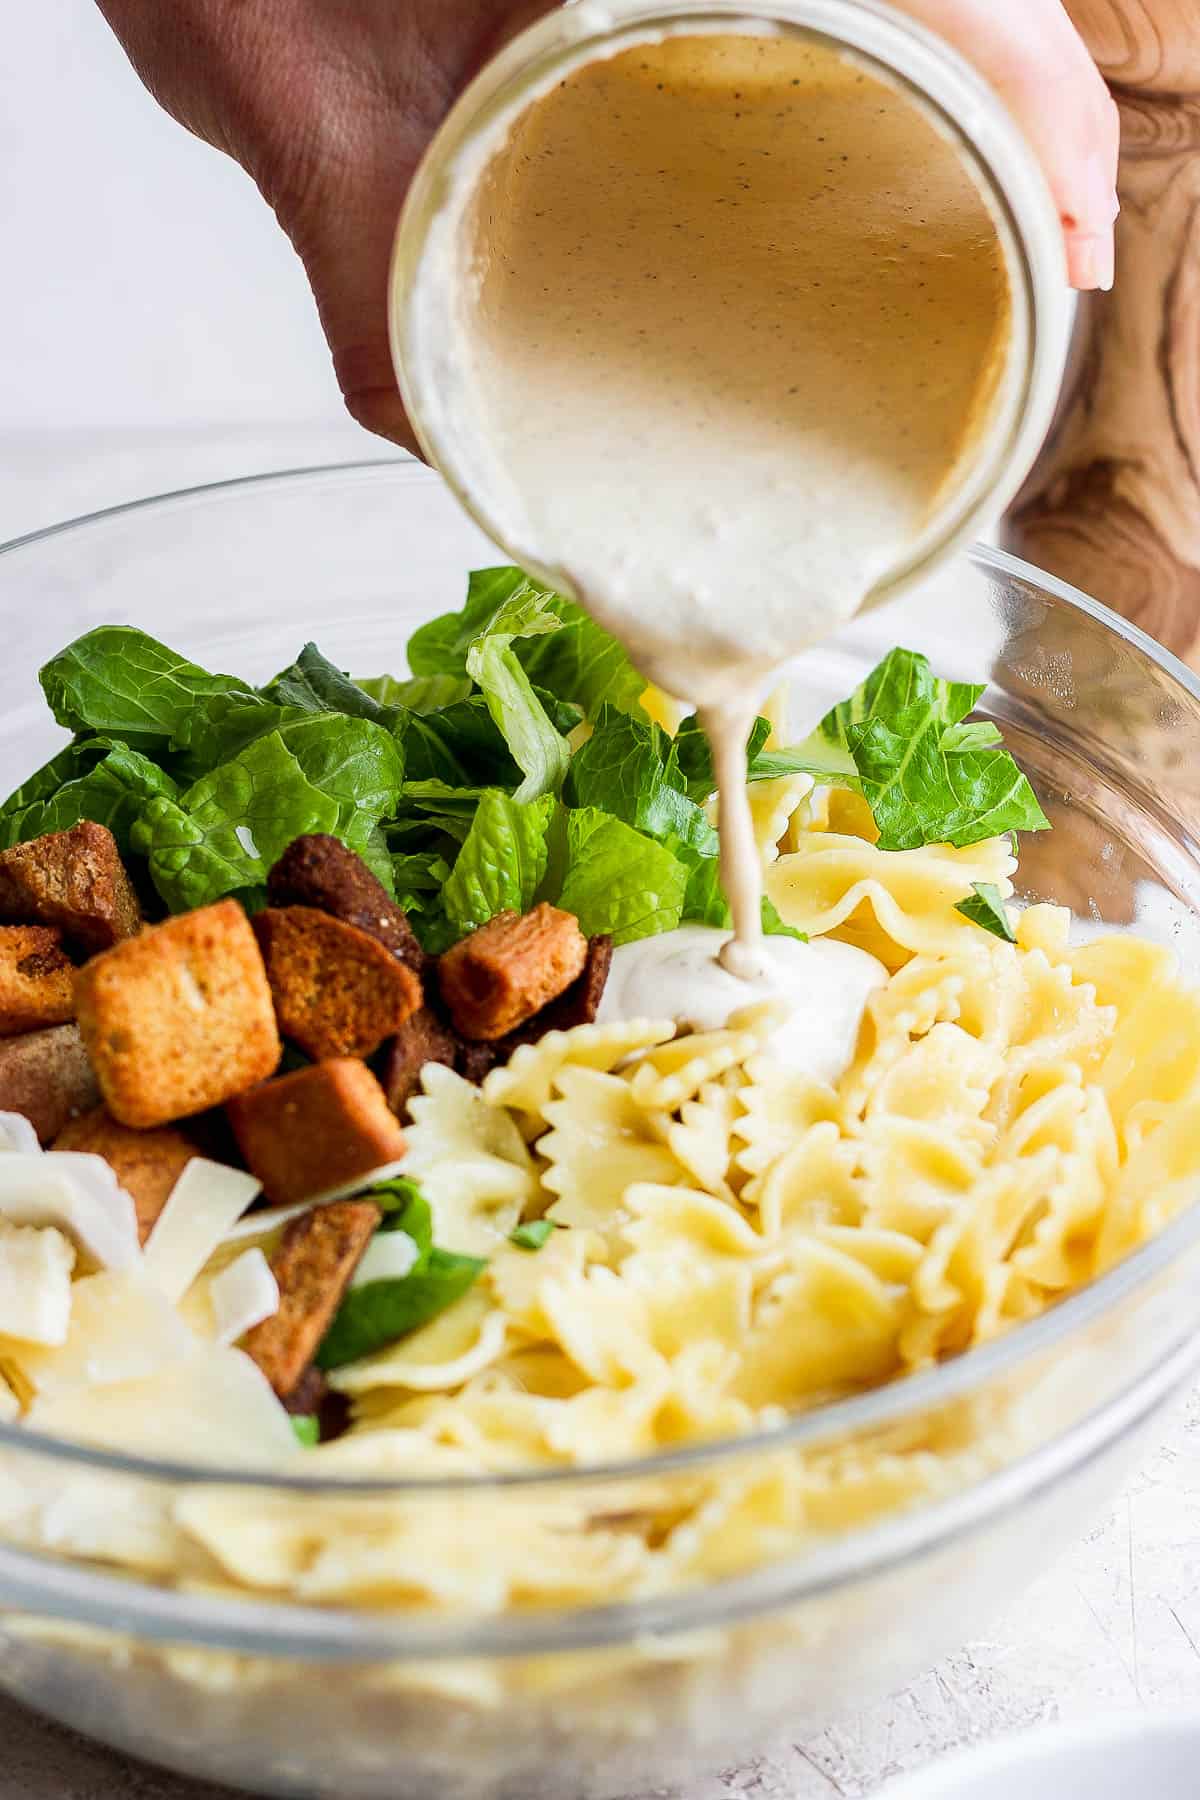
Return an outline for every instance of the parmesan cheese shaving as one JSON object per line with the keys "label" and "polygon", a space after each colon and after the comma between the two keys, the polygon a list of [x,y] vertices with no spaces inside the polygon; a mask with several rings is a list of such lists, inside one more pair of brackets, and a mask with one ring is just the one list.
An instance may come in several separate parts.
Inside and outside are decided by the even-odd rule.
{"label": "parmesan cheese shaving", "polygon": [[41,1154],[41,1145],[30,1121],[23,1115],[11,1112],[0,1112],[0,1153],[15,1152],[30,1154]]}
{"label": "parmesan cheese shaving", "polygon": [[9,1336],[42,1345],[61,1346],[67,1339],[71,1313],[71,1274],[77,1257],[73,1244],[56,1229],[14,1225],[0,1218],[0,1320]]}
{"label": "parmesan cheese shaving", "polygon": [[0,1216],[13,1224],[31,1226],[55,1226],[71,1239],[89,1262],[102,1269],[125,1270],[137,1265],[139,1253],[136,1213],[132,1199],[120,1187],[112,1168],[100,1157],[80,1152],[40,1152],[0,1154]]}
{"label": "parmesan cheese shaving", "polygon": [[202,1158],[193,1158],[185,1167],[147,1241],[144,1253],[145,1272],[171,1301],[179,1301],[261,1189],[258,1181],[244,1173]]}
{"label": "parmesan cheese shaving", "polygon": [[261,1249],[255,1248],[244,1253],[208,1283],[217,1343],[228,1346],[235,1344],[249,1329],[277,1313],[280,1300],[278,1284]]}
{"label": "parmesan cheese shaving", "polygon": [[402,1231],[380,1232],[373,1237],[350,1282],[350,1288],[356,1288],[372,1282],[403,1279],[410,1274],[420,1256],[419,1247],[409,1235]]}
{"label": "parmesan cheese shaving", "polygon": [[52,1349],[0,1336],[0,1360],[13,1369],[32,1392],[42,1395],[64,1389],[140,1380],[165,1363],[187,1357],[199,1342],[158,1289],[137,1275],[104,1271],[73,1283],[70,1324],[65,1343]]}

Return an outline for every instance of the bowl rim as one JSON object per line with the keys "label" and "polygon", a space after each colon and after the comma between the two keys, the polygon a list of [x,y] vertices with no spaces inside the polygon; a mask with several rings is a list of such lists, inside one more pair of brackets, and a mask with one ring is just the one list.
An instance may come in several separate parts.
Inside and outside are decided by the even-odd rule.
{"label": "bowl rim", "polygon": [[[738,1437],[729,1437],[615,1462],[464,1477],[406,1478],[287,1474],[268,1467],[232,1467],[112,1451],[0,1423],[0,1448],[97,1472],[174,1485],[250,1489],[272,1495],[396,1498],[550,1490],[692,1471],[749,1456],[809,1448],[892,1424],[963,1396],[1048,1351],[1095,1322],[1153,1280],[1200,1238],[1200,1206],[1193,1206],[1099,1278],[1004,1335],[933,1368]],[[266,472],[171,490],[54,523],[0,545],[0,559],[65,535],[85,534],[122,518],[280,489],[297,490],[338,480],[359,485],[384,475],[439,482],[436,472],[405,452],[394,455]],[[963,554],[984,571],[1021,582],[1086,615],[1138,651],[1200,703],[1200,680],[1184,663],[1138,627],[1074,587],[1007,552],[978,542]]]}

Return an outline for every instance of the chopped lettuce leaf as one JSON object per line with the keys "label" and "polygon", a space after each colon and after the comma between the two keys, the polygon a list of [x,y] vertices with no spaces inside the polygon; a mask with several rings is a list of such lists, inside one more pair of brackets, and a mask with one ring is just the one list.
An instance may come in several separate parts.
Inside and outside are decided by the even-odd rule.
{"label": "chopped lettuce leaf", "polygon": [[964,722],[985,688],[934,678],[927,657],[896,648],[875,668],[855,694],[828,713],[811,737],[796,749],[797,762],[824,780],[858,787],[868,801],[880,832],[879,847],[889,852],[943,842],[962,848],[1010,830],[1043,830],[1049,825],[1032,789],[989,722]]}
{"label": "chopped lettuce leaf", "polygon": [[543,1247],[555,1230],[567,1228],[554,1221],[544,1217],[517,1226],[509,1235],[509,1241],[517,1247],[533,1252]]}
{"label": "chopped lettuce leaf", "polygon": [[1016,943],[1016,935],[999,889],[995,883],[978,882],[972,883],[973,895],[956,904],[955,910],[985,930],[1009,943]]}
{"label": "chopped lettuce leaf", "polygon": [[204,776],[176,800],[161,796],[149,802],[130,833],[133,849],[148,858],[151,879],[171,911],[193,910],[240,889],[264,884],[270,868],[298,834],[335,831],[340,814],[339,803],[308,780],[299,763],[276,731],[252,742],[238,759]]}
{"label": "chopped lettuce leaf", "polygon": [[670,850],[630,826],[594,807],[580,807],[566,813],[565,873],[557,903],[576,915],[587,936],[608,933],[620,944],[675,928],[681,919],[688,881],[688,869]]}
{"label": "chopped lettuce leaf", "polygon": [[439,852],[423,852],[396,853],[391,860],[396,902],[407,912],[424,912],[436,904],[451,873],[451,866]]}
{"label": "chopped lettuce leaf", "polygon": [[468,833],[444,889],[445,913],[459,935],[465,935],[504,910],[527,912],[546,873],[548,858],[546,836],[554,803],[550,796],[524,804],[498,790],[490,790],[482,796]]}
{"label": "chopped lettuce leaf", "polygon": [[145,805],[155,797],[175,798],[178,790],[172,777],[141,753],[111,739],[97,737],[70,744],[12,794],[0,808],[0,850],[48,833],[69,829],[87,819],[110,829],[123,853],[129,852],[132,826]]}
{"label": "chopped lettuce leaf", "polygon": [[407,711],[422,714],[440,710],[468,697],[473,686],[468,677],[449,674],[436,674],[400,680],[390,675],[357,679],[356,685],[383,706],[402,707]]}
{"label": "chopped lettuce leaf", "polygon": [[[693,713],[683,720],[673,741],[672,760],[682,780],[686,792],[693,801],[702,804],[715,792],[716,782],[709,739]],[[748,779],[764,778],[759,769],[762,748],[771,730],[770,721],[760,716],[755,719],[747,744]]]}
{"label": "chopped lettuce leaf", "polygon": [[512,647],[516,638],[535,637],[558,629],[558,619],[541,605],[532,584],[526,583],[527,592],[515,594],[499,606],[467,649],[466,671],[479,686],[492,717],[524,777],[515,797],[524,802],[561,789],[571,754],[565,738],[556,730]]}
{"label": "chopped lettuce leaf", "polygon": [[298,1442],[302,1447],[309,1448],[316,1447],[320,1442],[320,1425],[316,1415],[291,1415],[291,1427]]}
{"label": "chopped lettuce leaf", "polygon": [[467,1292],[487,1264],[483,1259],[444,1252],[432,1244],[432,1219],[429,1206],[415,1183],[399,1177],[369,1191],[367,1196],[386,1210],[379,1232],[403,1232],[417,1246],[418,1256],[409,1273],[399,1278],[365,1282],[348,1290],[316,1357],[318,1367],[329,1371],[379,1350],[425,1325]]}
{"label": "chopped lettuce leaf", "polygon": [[401,711],[395,732],[404,749],[406,773],[411,780],[439,779],[453,786],[497,786],[515,789],[522,782],[522,773],[482,694],[477,694],[428,713]]}
{"label": "chopped lettuce leaf", "polygon": [[171,741],[187,713],[200,700],[212,694],[250,694],[253,690],[238,678],[208,672],[138,629],[124,626],[101,626],[83,635],[51,660],[40,670],[40,683],[57,722],[76,733],[99,733],[118,738],[132,747],[152,750]]}
{"label": "chopped lettuce leaf", "polygon": [[394,723],[395,708],[385,705],[333,664],[310,642],[304,646],[295,662],[273,679],[261,693],[263,698],[278,705],[313,713],[329,712],[371,721],[390,731]]}
{"label": "chopped lettuce leaf", "polygon": [[565,796],[572,806],[600,809],[660,841],[687,845],[703,856],[716,856],[718,847],[717,834],[698,804],[687,796],[685,780],[674,758],[672,741],[656,723],[645,723],[607,703],[601,709],[592,735],[572,757]]}

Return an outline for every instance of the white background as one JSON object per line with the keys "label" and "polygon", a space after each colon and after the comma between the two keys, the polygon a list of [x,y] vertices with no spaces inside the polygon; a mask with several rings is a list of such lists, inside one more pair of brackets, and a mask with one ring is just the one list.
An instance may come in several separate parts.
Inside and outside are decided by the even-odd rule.
{"label": "white background", "polygon": [[198,479],[380,452],[382,446],[345,417],[301,265],[250,181],[235,164],[182,131],[146,94],[92,0],[4,0],[0,64],[0,540],[72,513]]}

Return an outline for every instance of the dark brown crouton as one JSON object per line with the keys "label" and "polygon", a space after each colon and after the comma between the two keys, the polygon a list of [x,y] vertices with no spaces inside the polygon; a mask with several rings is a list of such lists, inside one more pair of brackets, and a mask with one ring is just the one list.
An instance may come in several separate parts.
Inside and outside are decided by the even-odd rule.
{"label": "dark brown crouton", "polygon": [[95,1107],[100,1097],[96,1078],[77,1025],[67,1024],[0,1041],[0,1110],[18,1113],[29,1119],[43,1145],[57,1138],[69,1121]]}
{"label": "dark brown crouton", "polygon": [[186,1165],[200,1152],[181,1132],[168,1128],[140,1131],[120,1125],[101,1107],[68,1124],[53,1143],[54,1150],[90,1153],[100,1156],[114,1171],[122,1188],[131,1196],[135,1204],[140,1242],[144,1245]]}
{"label": "dark brown crouton", "polygon": [[67,941],[88,955],[108,948],[141,930],[141,908],[111,832],[104,826],[86,820],[70,830],[46,835],[0,852],[0,918],[24,923],[33,922],[59,927]]}
{"label": "dark brown crouton", "polygon": [[408,1101],[419,1088],[421,1071],[428,1062],[437,1062],[454,1068],[460,1047],[458,1036],[427,1006],[422,1006],[408,1021],[384,1051],[381,1080],[389,1106],[398,1117],[403,1117]]}
{"label": "dark brown crouton", "polygon": [[525,915],[502,912],[441,956],[438,968],[440,990],[455,1025],[464,1037],[489,1041],[503,1038],[556,998],[583,972],[588,945],[575,916],[543,902]]}
{"label": "dark brown crouton", "polygon": [[404,1025],[422,1003],[421,979],[367,933],[311,907],[294,906],[260,912],[252,921],[267,971],[281,1033],[315,1061],[341,1056],[367,1057]]}
{"label": "dark brown crouton", "polygon": [[205,1111],[263,1080],[277,1067],[281,1051],[269,985],[253,931],[240,905],[229,899],[147,929],[87,963],[76,975],[77,1017],[109,1112],[121,1124],[144,1130]]}
{"label": "dark brown crouton", "polygon": [[69,1022],[75,1017],[74,988],[74,968],[62,948],[60,931],[47,926],[0,926],[0,1038]]}
{"label": "dark brown crouton", "polygon": [[268,877],[268,895],[273,907],[313,907],[367,933],[420,975],[427,961],[405,913],[390,897],[364,861],[332,835],[310,834],[295,839],[271,870]]}
{"label": "dark brown crouton", "polygon": [[268,1200],[280,1204],[309,1200],[343,1189],[404,1157],[405,1137],[377,1080],[363,1062],[341,1058],[303,1069],[256,1088],[231,1102],[228,1114],[249,1169],[260,1180]]}
{"label": "dark brown crouton", "polygon": [[588,940],[586,961],[582,972],[564,992],[523,1025],[517,1028],[504,1043],[506,1056],[520,1044],[537,1042],[551,1030],[567,1030],[595,1021],[611,967],[614,943],[609,935],[597,935]]}
{"label": "dark brown crouton", "polygon": [[317,1415],[327,1399],[329,1391],[327,1381],[322,1371],[311,1365],[293,1390],[284,1399],[285,1409],[294,1416]]}
{"label": "dark brown crouton", "polygon": [[241,1347],[255,1361],[285,1404],[301,1385],[332,1322],[344,1294],[382,1216],[379,1208],[369,1201],[346,1200],[319,1207],[289,1224],[270,1263],[281,1293],[278,1311],[246,1334]]}

